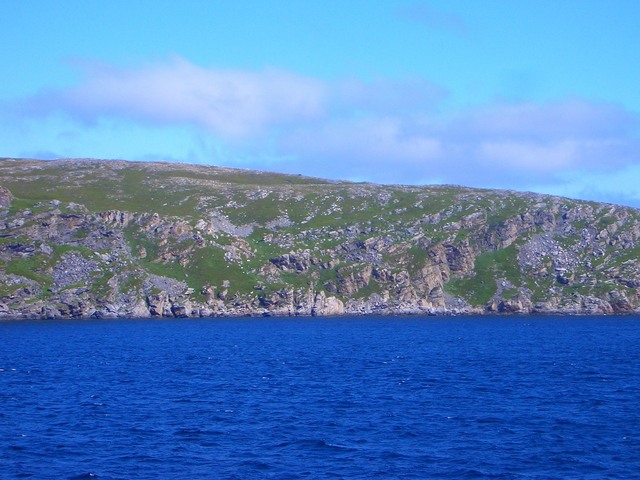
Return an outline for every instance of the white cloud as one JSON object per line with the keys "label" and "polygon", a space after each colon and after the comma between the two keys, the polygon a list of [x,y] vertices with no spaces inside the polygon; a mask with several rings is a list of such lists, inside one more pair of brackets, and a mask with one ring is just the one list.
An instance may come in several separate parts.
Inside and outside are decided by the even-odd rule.
{"label": "white cloud", "polygon": [[529,142],[508,141],[500,142],[490,141],[481,143],[479,147],[480,156],[486,165],[496,168],[502,168],[517,169],[523,172],[530,171],[547,174],[559,171],[575,163],[579,158],[577,154],[579,150],[577,142],[570,140],[566,140],[548,145],[542,145]]}
{"label": "white cloud", "polygon": [[515,136],[521,138],[556,140],[570,138],[601,138],[611,135],[619,135],[627,129],[633,121],[632,116],[619,107],[605,103],[592,102],[576,99],[569,99],[562,101],[539,103],[526,102],[512,103],[496,103],[465,112],[458,117],[452,126],[466,134],[473,133],[477,136],[487,137],[502,136]]}
{"label": "white cloud", "polygon": [[316,117],[322,113],[325,94],[324,84],[317,80],[278,70],[250,71],[206,69],[176,57],[169,61],[137,69],[92,68],[87,72],[87,77],[81,85],[66,90],[45,92],[28,102],[29,109],[36,112],[43,110],[63,110],[86,121],[92,122],[98,118],[112,116],[137,119],[145,122],[165,124],[188,123],[207,129],[212,133],[231,138],[237,138],[260,133],[266,128],[295,119]]}
{"label": "white cloud", "polygon": [[315,156],[319,154],[342,159],[365,159],[369,162],[381,162],[393,158],[412,162],[437,158],[443,153],[438,139],[420,135],[408,135],[403,133],[401,120],[393,118],[362,118],[351,120],[343,120],[327,122],[322,125],[293,131],[283,139],[282,146],[292,153],[308,153]]}
{"label": "white cloud", "polygon": [[396,115],[421,114],[436,111],[443,99],[448,98],[448,91],[440,86],[421,78],[412,78],[401,80],[393,80],[380,78],[367,82],[354,78],[348,78],[326,85],[330,92],[330,104],[334,113],[351,115],[354,111],[371,115]]}
{"label": "white cloud", "polygon": [[[242,167],[278,169],[329,177],[400,183],[419,183],[437,179],[442,182],[509,188],[527,188],[592,174],[640,164],[639,117],[616,105],[577,99],[542,103],[524,102],[497,102],[480,107],[446,111],[447,90],[424,79],[378,79],[367,82],[353,78],[326,81],[280,70],[224,70],[197,66],[177,57],[164,62],[130,69],[105,66],[85,68],[86,77],[74,87],[42,93],[21,103],[22,111],[32,122],[61,112],[91,125],[96,139],[100,129],[119,121],[151,128],[186,127],[211,137],[232,165],[235,151]],[[39,144],[38,149],[68,152],[74,147],[72,138],[64,146]],[[112,144],[115,129],[104,134]],[[198,152],[203,149],[181,146],[181,150]],[[152,145],[147,148],[157,157],[158,149]]]}

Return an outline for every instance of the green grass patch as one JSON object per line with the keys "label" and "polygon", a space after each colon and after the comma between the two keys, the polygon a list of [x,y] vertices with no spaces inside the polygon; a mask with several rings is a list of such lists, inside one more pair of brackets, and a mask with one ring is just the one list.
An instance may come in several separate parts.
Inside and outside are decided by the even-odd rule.
{"label": "green grass patch", "polygon": [[189,286],[199,291],[205,286],[209,285],[213,285],[221,288],[223,281],[228,280],[231,284],[229,288],[230,294],[251,292],[258,281],[257,277],[253,274],[247,271],[241,266],[232,262],[227,262],[224,258],[224,251],[213,247],[205,247],[195,251],[186,268],[186,280]]}
{"label": "green grass patch", "polygon": [[530,207],[530,203],[527,199],[516,196],[511,196],[507,197],[502,197],[494,198],[493,203],[493,207],[489,208],[487,205],[488,216],[487,221],[489,225],[501,225],[510,219],[518,216],[528,211]]}
{"label": "green grass patch", "polygon": [[41,285],[44,288],[51,288],[53,284],[53,277],[45,271],[49,267],[50,257],[39,254],[26,257],[15,259],[6,264],[5,269],[6,273],[21,276],[34,281]]}
{"label": "green grass patch", "polygon": [[224,211],[231,222],[237,224],[243,224],[256,223],[260,225],[264,225],[270,221],[274,220],[288,211],[283,204],[279,203],[274,194],[270,194],[262,199],[254,201],[250,200],[242,200],[243,203],[248,202],[245,206],[238,208],[229,208]]}
{"label": "green grass patch", "polygon": [[2,283],[0,283],[0,297],[8,297],[12,295],[19,290],[28,286],[26,283],[21,283],[13,285],[9,285]]}
{"label": "green grass patch", "polygon": [[618,254],[613,264],[617,266],[629,260],[635,260],[640,259],[640,245],[633,248],[616,250]]}
{"label": "green grass patch", "polygon": [[517,287],[521,285],[521,278],[517,260],[517,252],[515,244],[503,249],[482,254],[477,257],[475,263],[475,276],[461,279],[454,279],[445,285],[445,289],[448,293],[466,299],[471,305],[485,305],[497,292],[496,280],[502,278],[506,279]]}
{"label": "green grass patch", "polygon": [[308,288],[312,281],[311,277],[309,276],[308,272],[282,272],[281,277],[284,283],[289,287],[295,289],[299,289]]}
{"label": "green grass patch", "polygon": [[8,216],[13,216],[21,212],[26,210],[30,210],[34,209],[38,202],[30,198],[14,198],[11,203],[8,210]]}
{"label": "green grass patch", "polygon": [[599,230],[603,230],[607,228],[608,226],[612,225],[616,222],[616,218],[612,216],[606,215],[598,219],[598,223],[597,226]]}
{"label": "green grass patch", "polygon": [[426,263],[429,253],[427,249],[421,245],[415,244],[410,247],[408,253],[412,259],[410,267],[412,271],[417,271],[424,267]]}
{"label": "green grass patch", "polygon": [[354,296],[355,298],[359,298],[364,299],[369,298],[373,294],[380,294],[383,290],[382,286],[376,281],[372,277],[368,284],[358,290]]}

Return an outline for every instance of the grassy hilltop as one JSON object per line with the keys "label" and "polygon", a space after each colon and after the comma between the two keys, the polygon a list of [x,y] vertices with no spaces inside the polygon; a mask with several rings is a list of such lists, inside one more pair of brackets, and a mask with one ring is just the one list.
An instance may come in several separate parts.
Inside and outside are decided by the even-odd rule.
{"label": "grassy hilltop", "polygon": [[606,313],[635,311],[640,305],[640,211],[630,208],[528,193],[473,189],[456,186],[389,186],[330,181],[307,177],[184,164],[83,160],[42,161],[0,158],[0,317],[214,316],[219,315],[326,315],[346,313],[448,313],[545,312]]}

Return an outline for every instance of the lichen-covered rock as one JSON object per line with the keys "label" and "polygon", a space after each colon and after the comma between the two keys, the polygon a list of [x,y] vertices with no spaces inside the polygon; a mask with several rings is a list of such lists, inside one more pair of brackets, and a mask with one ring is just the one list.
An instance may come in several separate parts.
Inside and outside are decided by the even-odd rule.
{"label": "lichen-covered rock", "polygon": [[100,212],[99,215],[102,220],[105,224],[116,225],[120,227],[126,227],[134,219],[134,215],[130,212],[125,212],[117,210],[110,210],[105,212]]}
{"label": "lichen-covered rock", "polygon": [[10,206],[13,199],[14,198],[11,192],[6,188],[1,185],[0,186],[0,208],[6,208]]}

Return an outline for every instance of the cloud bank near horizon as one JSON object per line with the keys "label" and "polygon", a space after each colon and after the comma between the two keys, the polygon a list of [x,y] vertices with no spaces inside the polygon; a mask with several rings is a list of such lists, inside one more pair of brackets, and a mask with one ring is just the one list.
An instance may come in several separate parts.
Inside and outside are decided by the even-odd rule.
{"label": "cloud bank near horizon", "polygon": [[384,183],[454,183],[478,186],[509,186],[514,189],[565,181],[570,175],[621,170],[640,165],[639,115],[613,104],[572,97],[543,103],[495,101],[491,104],[452,109],[450,91],[423,78],[361,80],[353,77],[327,81],[279,69],[239,70],[201,67],[177,56],[166,60],[136,68],[117,68],[109,65],[83,64],[80,81],[74,86],[44,91],[13,105],[18,117],[38,121],[61,113],[91,129],[99,129],[103,120],[132,122],[150,128],[173,126],[187,127],[216,140],[244,158],[270,156],[270,166],[257,163],[245,166]]}

